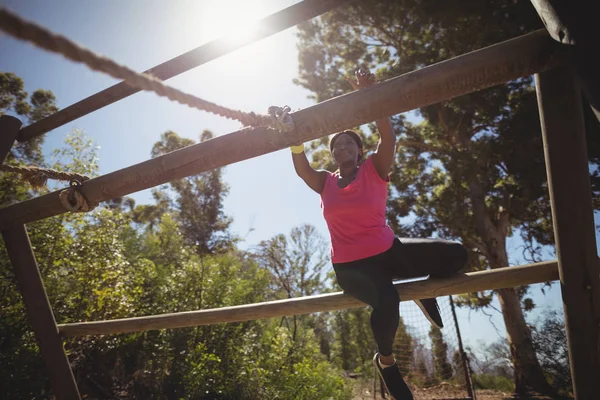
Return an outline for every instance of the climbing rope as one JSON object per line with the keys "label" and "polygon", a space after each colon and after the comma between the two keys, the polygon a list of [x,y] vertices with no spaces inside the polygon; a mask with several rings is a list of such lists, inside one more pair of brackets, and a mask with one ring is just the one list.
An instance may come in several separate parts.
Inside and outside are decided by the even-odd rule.
{"label": "climbing rope", "polygon": [[234,110],[209,102],[166,85],[159,79],[149,74],[139,73],[106,57],[98,55],[89,50],[78,45],[66,37],[54,33],[36,24],[24,20],[17,15],[10,12],[4,8],[0,7],[0,29],[13,37],[30,42],[43,49],[61,54],[69,60],[85,64],[91,69],[105,73],[115,78],[124,80],[129,85],[141,90],[152,91],[160,96],[197,109],[215,114],[226,118],[238,120],[246,126],[265,127],[287,131],[293,130],[293,122],[290,117],[285,123],[270,115],[262,115]]}
{"label": "climbing rope", "polygon": [[19,174],[35,188],[43,187],[46,183],[48,179],[61,180],[70,182],[69,187],[59,193],[59,198],[63,206],[67,211],[76,212],[85,212],[93,210],[98,204],[90,204],[79,190],[83,182],[90,178],[82,174],[62,172],[52,169],[48,169],[35,167],[0,165],[0,171]]}
{"label": "climbing rope", "polygon": [[43,187],[46,183],[48,179],[67,181],[75,180],[81,182],[88,180],[90,178],[82,174],[62,172],[52,169],[47,169],[43,168],[22,166],[0,165],[0,171],[20,174],[22,177],[34,187]]}

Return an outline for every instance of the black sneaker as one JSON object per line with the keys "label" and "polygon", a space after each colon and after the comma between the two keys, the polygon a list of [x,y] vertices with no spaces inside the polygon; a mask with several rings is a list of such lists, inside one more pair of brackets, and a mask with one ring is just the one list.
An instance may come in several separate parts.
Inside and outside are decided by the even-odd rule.
{"label": "black sneaker", "polygon": [[430,322],[435,326],[439,328],[443,328],[443,322],[440,313],[438,304],[436,298],[429,298],[427,299],[423,299],[415,300],[415,302],[419,307]]}
{"label": "black sneaker", "polygon": [[393,400],[414,400],[413,395],[410,389],[404,380],[396,364],[382,369],[379,363],[379,353],[376,353],[373,359],[373,362],[376,370],[383,381],[386,388]]}

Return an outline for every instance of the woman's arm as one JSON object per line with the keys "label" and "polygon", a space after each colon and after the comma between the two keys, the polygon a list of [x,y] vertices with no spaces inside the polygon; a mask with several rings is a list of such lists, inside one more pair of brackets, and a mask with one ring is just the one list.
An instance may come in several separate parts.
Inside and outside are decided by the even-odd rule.
{"label": "woman's arm", "polygon": [[[389,118],[384,118],[376,121],[376,125],[379,132],[380,138],[377,149],[372,157],[373,164],[376,170],[382,179],[386,179],[389,173],[394,160],[395,148],[395,136]],[[368,69],[360,69],[356,71],[356,80],[348,79],[354,90],[364,89],[372,86],[377,83],[375,75],[371,73]]]}
{"label": "woman's arm", "polygon": [[387,178],[394,160],[395,150],[395,136],[389,118],[385,118],[376,121],[376,125],[379,132],[380,138],[377,148],[372,157],[373,164],[380,177],[383,179]]}
{"label": "woman's arm", "polygon": [[303,179],[308,186],[317,193],[321,194],[323,190],[327,176],[326,171],[317,171],[311,167],[304,151],[293,152],[292,151],[292,156],[294,167],[298,176]]}

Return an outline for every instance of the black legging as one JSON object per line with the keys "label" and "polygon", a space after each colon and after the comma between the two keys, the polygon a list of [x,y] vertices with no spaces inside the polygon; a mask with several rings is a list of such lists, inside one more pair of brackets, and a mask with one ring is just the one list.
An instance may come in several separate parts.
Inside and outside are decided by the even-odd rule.
{"label": "black legging", "polygon": [[333,264],[338,282],[346,294],[350,295],[370,305],[373,309],[371,315],[371,326],[380,354],[387,356],[392,355],[392,346],[399,321],[399,295],[393,285],[393,279],[404,279],[427,276],[431,278],[441,278],[450,276],[464,267],[467,260],[467,250],[459,243],[436,239],[395,239],[391,248],[387,251],[372,257],[351,262]]}

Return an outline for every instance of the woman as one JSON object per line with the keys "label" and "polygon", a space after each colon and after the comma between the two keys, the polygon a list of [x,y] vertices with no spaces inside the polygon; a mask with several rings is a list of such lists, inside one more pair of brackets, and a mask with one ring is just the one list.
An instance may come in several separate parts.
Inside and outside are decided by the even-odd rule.
{"label": "woman", "polygon": [[[394,159],[395,147],[395,137],[388,118],[375,121],[380,137],[377,150],[363,162],[362,140],[354,131],[344,131],[334,135],[330,142],[331,155],[340,169],[335,173],[312,169],[301,145],[291,147],[295,170],[308,186],[320,195],[323,213],[329,229],[332,243],[331,253],[333,265],[337,280],[344,292],[372,306],[371,326],[378,348],[373,361],[389,392],[396,400],[413,398],[396,365],[392,345],[399,322],[399,297],[392,280],[410,278],[428,275],[432,278],[446,277],[455,273],[466,265],[467,253],[464,247],[457,243],[432,239],[398,239],[386,222],[385,214],[386,210],[388,175]],[[439,327],[443,326],[436,299],[423,299],[416,302],[430,322]],[[376,83],[374,75],[367,70],[358,70],[356,81],[349,80],[355,90],[366,88]]]}

